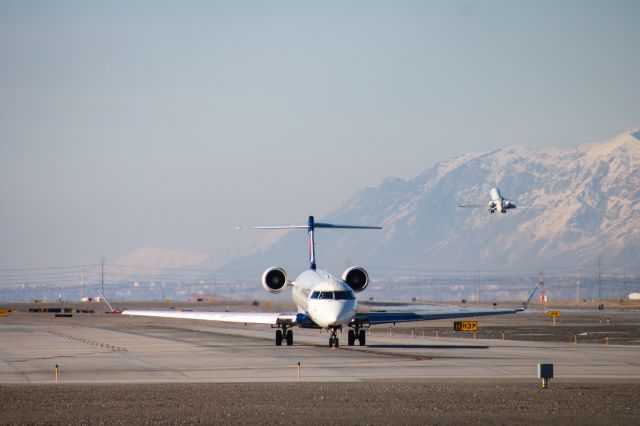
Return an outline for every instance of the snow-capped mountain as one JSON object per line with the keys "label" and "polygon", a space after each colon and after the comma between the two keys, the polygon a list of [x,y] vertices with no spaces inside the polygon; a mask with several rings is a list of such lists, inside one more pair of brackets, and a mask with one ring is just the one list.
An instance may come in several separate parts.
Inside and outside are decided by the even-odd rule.
{"label": "snow-capped mountain", "polygon": [[[640,264],[640,130],[633,130],[601,143],[579,146],[573,149],[532,149],[522,146],[514,146],[486,153],[472,153],[439,163],[412,179],[389,178],[377,187],[366,188],[356,193],[330,215],[315,220],[342,223],[382,225],[383,231],[343,231],[321,230],[316,234],[318,266],[337,272],[352,264],[403,269],[447,269],[460,270],[495,268],[501,270],[580,265],[597,262],[599,256],[609,264]],[[307,266],[306,232],[289,232],[265,250],[249,256],[235,259],[226,266],[260,270],[272,264],[289,268],[293,276]],[[499,187],[503,196],[516,202],[519,208],[504,214],[489,214],[486,208],[472,209],[457,208],[458,203],[488,205],[489,189]]]}

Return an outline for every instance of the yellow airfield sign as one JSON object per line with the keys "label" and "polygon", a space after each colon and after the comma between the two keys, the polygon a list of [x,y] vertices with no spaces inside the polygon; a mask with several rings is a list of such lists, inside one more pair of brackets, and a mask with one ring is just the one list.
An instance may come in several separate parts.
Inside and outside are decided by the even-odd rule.
{"label": "yellow airfield sign", "polygon": [[547,311],[547,315],[550,317],[559,317],[560,315],[560,311]]}
{"label": "yellow airfield sign", "polygon": [[9,312],[8,310],[0,310],[0,316],[7,316]]}
{"label": "yellow airfield sign", "polygon": [[454,324],[454,330],[457,331],[477,331],[478,329],[478,322],[476,321],[455,321]]}

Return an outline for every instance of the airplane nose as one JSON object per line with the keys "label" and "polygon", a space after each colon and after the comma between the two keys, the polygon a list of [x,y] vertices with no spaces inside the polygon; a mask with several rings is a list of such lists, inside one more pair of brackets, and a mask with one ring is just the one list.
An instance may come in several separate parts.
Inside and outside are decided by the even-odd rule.
{"label": "airplane nose", "polygon": [[352,308],[350,304],[336,301],[331,301],[325,311],[325,320],[328,325],[344,323],[350,321],[354,313]]}

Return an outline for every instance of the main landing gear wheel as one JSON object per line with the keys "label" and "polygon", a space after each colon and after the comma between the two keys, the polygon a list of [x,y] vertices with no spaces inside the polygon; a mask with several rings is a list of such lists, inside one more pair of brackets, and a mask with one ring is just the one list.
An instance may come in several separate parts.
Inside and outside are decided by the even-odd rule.
{"label": "main landing gear wheel", "polygon": [[365,346],[366,344],[366,337],[365,330],[360,330],[358,337],[359,345],[361,346]]}
{"label": "main landing gear wheel", "polygon": [[366,344],[366,337],[365,330],[361,329],[357,326],[355,330],[351,329],[349,330],[348,335],[348,345],[350,346],[354,346],[355,344],[356,339],[357,339],[360,346],[365,346]]}
{"label": "main landing gear wheel", "polygon": [[275,335],[275,342],[276,346],[281,346],[284,339],[287,346],[293,345],[293,334],[292,330],[287,327],[283,325],[282,328],[277,329]]}

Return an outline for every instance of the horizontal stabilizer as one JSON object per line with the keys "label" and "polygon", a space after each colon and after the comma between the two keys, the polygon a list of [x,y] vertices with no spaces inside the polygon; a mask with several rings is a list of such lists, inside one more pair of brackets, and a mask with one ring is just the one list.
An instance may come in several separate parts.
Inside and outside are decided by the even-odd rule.
{"label": "horizontal stabilizer", "polygon": [[[314,222],[313,228],[336,229],[383,229],[379,226],[370,226],[352,225],[336,224]],[[246,229],[310,229],[308,224],[303,225],[274,225],[254,226],[250,226]]]}
{"label": "horizontal stabilizer", "polygon": [[349,225],[334,224],[324,223],[320,223],[316,222],[315,224],[315,228],[323,228],[346,229],[382,229],[382,227],[378,226],[371,226]]}
{"label": "horizontal stabilizer", "polygon": [[309,269],[314,270],[316,269],[315,256],[315,244],[314,235],[315,229],[382,229],[382,227],[378,226],[347,225],[316,222],[313,216],[309,216],[308,219],[307,224],[285,225],[248,226],[247,229],[264,229],[268,230],[279,229],[306,229],[309,236]]}
{"label": "horizontal stabilizer", "polygon": [[306,225],[277,225],[255,226],[251,226],[245,228],[247,229],[307,229],[308,225],[304,224]]}

